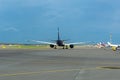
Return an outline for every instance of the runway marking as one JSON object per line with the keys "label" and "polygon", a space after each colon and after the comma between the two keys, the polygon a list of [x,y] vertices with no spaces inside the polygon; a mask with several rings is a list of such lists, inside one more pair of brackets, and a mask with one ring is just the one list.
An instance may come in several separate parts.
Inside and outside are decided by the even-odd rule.
{"label": "runway marking", "polygon": [[49,73],[50,72],[59,72],[72,71],[76,71],[81,69],[66,69],[64,70],[50,70],[46,71],[34,72],[27,72],[19,73],[7,74],[0,74],[0,76],[4,77],[5,76],[12,76],[25,75],[35,74],[39,74],[45,72]]}
{"label": "runway marking", "polygon": [[44,73],[49,73],[60,72],[64,72],[73,71],[86,70],[94,70],[103,69],[101,68],[96,67],[94,68],[90,68],[76,69],[70,69],[56,70],[48,70],[36,72],[26,72],[16,73],[4,74],[0,74],[0,77],[4,77],[15,76],[26,75],[30,75]]}

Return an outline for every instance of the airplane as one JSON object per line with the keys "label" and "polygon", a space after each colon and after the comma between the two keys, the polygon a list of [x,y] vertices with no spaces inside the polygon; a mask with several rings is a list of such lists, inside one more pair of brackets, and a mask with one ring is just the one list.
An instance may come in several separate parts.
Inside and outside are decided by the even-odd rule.
{"label": "airplane", "polygon": [[71,43],[66,43],[64,42],[68,40],[63,40],[60,38],[59,27],[58,29],[58,35],[56,36],[58,36],[57,40],[53,40],[56,41],[54,43],[52,42],[40,41],[32,40],[32,41],[43,44],[47,44],[50,45],[51,48],[57,49],[57,46],[63,47],[63,49],[65,49],[72,48],[70,49],[74,48],[74,45],[79,44],[85,44],[85,42],[81,42]]}
{"label": "airplane", "polygon": [[103,42],[99,42],[98,44],[97,42],[97,47],[100,48],[104,48],[108,46],[107,44]]}
{"label": "airplane", "polygon": [[106,43],[111,47],[113,51],[115,51],[119,49],[120,49],[120,45],[116,44],[113,44],[109,42]]}

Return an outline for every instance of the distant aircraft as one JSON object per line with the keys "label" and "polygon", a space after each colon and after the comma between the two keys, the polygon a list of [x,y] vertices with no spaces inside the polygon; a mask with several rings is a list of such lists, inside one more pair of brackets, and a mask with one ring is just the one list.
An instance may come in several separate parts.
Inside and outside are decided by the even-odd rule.
{"label": "distant aircraft", "polygon": [[112,50],[115,51],[119,49],[120,49],[120,44],[112,44],[112,34],[110,34],[110,42],[107,42],[108,46],[111,47]]}
{"label": "distant aircraft", "polygon": [[74,45],[77,44],[85,44],[85,42],[81,42],[71,43],[63,43],[67,40],[61,40],[60,38],[59,27],[58,30],[58,39],[53,41],[56,41],[54,43],[50,42],[40,41],[33,40],[31,41],[37,42],[43,44],[49,44],[51,48],[57,49],[57,46],[63,47],[63,49],[74,48]]}
{"label": "distant aircraft", "polygon": [[103,42],[98,42],[100,43],[97,43],[98,48],[104,48],[108,46],[107,44]]}
{"label": "distant aircraft", "polygon": [[112,49],[114,51],[118,50],[119,47],[120,49],[120,45],[118,44],[113,44],[109,42],[107,42],[108,44]]}

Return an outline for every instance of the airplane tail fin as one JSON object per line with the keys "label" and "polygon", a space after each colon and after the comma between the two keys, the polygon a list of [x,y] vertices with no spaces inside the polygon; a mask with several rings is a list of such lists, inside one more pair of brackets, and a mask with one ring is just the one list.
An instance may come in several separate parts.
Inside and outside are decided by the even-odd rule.
{"label": "airplane tail fin", "polygon": [[60,38],[59,27],[58,28],[58,40],[60,40]]}
{"label": "airplane tail fin", "polygon": [[110,46],[113,45],[109,42],[106,43]]}

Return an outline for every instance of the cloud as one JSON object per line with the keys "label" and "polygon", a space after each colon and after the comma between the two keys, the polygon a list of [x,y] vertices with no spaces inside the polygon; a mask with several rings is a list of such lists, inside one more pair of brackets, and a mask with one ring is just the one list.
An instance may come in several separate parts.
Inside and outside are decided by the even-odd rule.
{"label": "cloud", "polygon": [[16,32],[20,31],[16,28],[14,27],[7,27],[9,28],[5,28],[4,31],[9,31]]}

